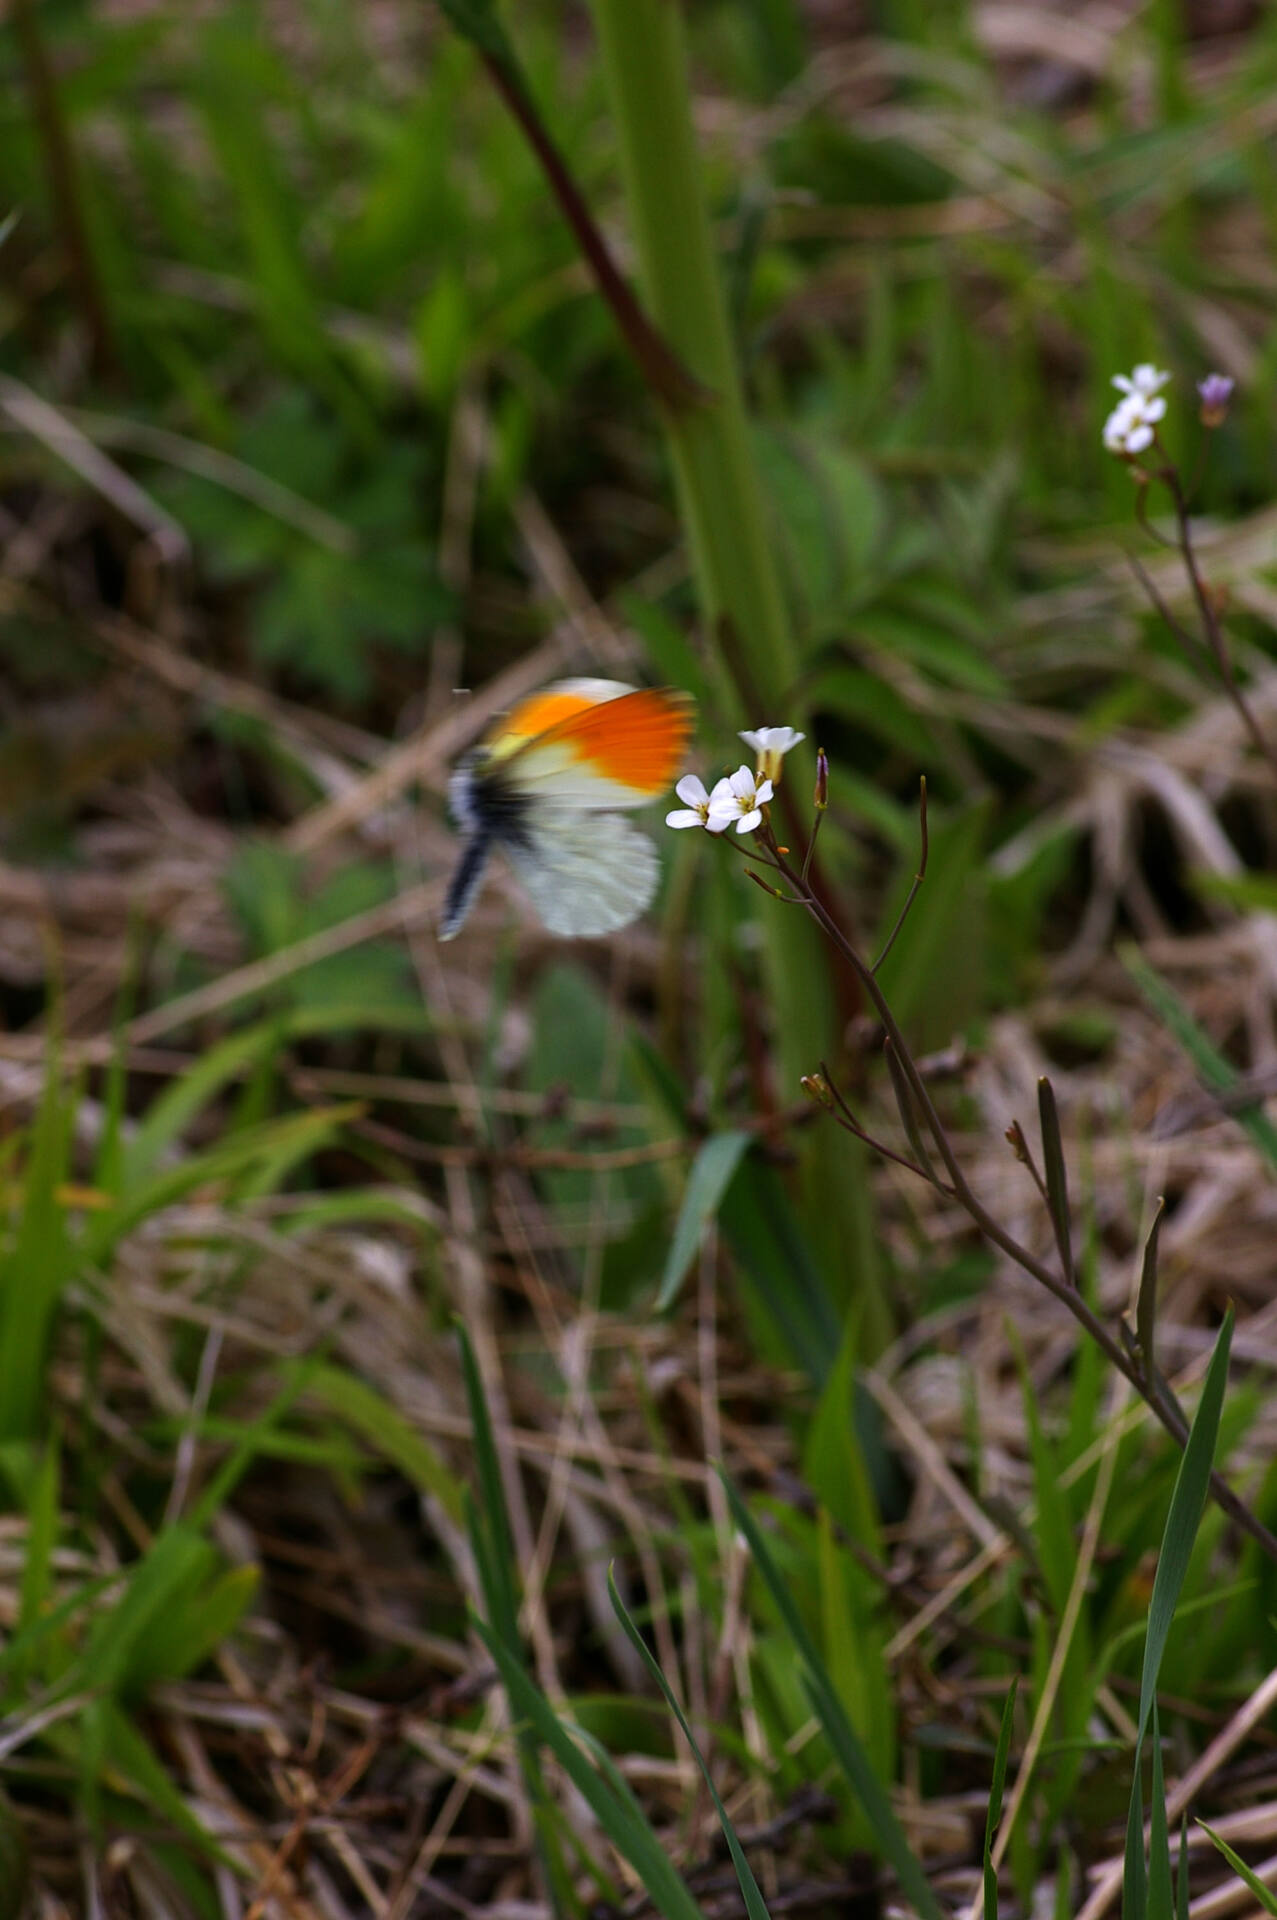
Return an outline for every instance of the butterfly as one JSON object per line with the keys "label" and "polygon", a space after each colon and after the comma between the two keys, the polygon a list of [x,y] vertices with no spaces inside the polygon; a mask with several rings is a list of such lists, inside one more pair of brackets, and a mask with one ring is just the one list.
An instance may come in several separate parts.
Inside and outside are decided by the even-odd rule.
{"label": "butterfly", "polygon": [[677,689],[636,689],[608,680],[576,679],[555,683],[520,703],[455,767],[449,783],[449,806],[466,839],[448,889],[438,937],[450,941],[461,928],[474,901],[491,851],[500,847],[548,931],[567,937],[599,936],[630,924],[652,902],[661,870],[654,844],[622,815],[655,799],[671,785],[692,727],[692,701]]}

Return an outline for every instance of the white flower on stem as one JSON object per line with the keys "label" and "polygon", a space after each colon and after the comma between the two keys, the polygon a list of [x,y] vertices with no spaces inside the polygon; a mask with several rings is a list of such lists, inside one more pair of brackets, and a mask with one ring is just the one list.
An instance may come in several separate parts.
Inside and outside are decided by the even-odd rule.
{"label": "white flower on stem", "polygon": [[1131,375],[1116,375],[1112,377],[1112,385],[1127,396],[1138,396],[1147,400],[1157,396],[1171,378],[1171,373],[1158,369],[1150,363],[1141,363],[1134,368]]}
{"label": "white flower on stem", "polygon": [[756,768],[758,775],[777,783],[781,776],[781,763],[784,755],[806,738],[805,734],[787,726],[765,726],[740,732],[739,736],[757,755]]}
{"label": "white flower on stem", "polygon": [[772,752],[783,755],[799,744],[806,738],[805,734],[787,726],[769,726],[740,732],[739,737],[757,753]]}
{"label": "white flower on stem", "polygon": [[1141,363],[1128,375],[1113,375],[1112,383],[1124,396],[1106,419],[1103,431],[1103,443],[1107,450],[1121,458],[1133,458],[1146,450],[1155,440],[1157,422],[1165,415],[1166,403],[1160,392],[1172,376],[1149,363]]}
{"label": "white flower on stem", "polygon": [[[695,827],[702,827],[716,833],[724,831],[728,821],[717,824],[710,817],[713,795],[707,792],[701,779],[692,773],[678,781],[675,792],[685,804],[684,808],[668,812],[665,825],[677,830]],[[720,781],[715,789],[715,795],[725,783]]]}
{"label": "white flower on stem", "polygon": [[1165,415],[1166,403],[1160,396],[1149,397],[1135,391],[1127,395],[1109,415],[1103,428],[1103,443],[1107,450],[1120,457],[1133,457],[1145,451],[1154,442],[1157,422]]}
{"label": "white flower on stem", "polygon": [[772,780],[765,778],[761,779],[746,766],[741,766],[735,773],[719,781],[710,797],[707,825],[711,831],[722,831],[734,823],[738,834],[752,833],[762,822],[761,808],[772,799],[774,790]]}

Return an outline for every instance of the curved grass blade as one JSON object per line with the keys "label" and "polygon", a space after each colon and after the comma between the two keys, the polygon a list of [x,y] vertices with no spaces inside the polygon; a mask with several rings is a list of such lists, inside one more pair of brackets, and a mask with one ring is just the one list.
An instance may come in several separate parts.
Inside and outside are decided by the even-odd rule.
{"label": "curved grass blade", "polygon": [[669,1920],[703,1920],[702,1912],[655,1833],[629,1796],[622,1797],[592,1765],[518,1659],[489,1626],[474,1617],[473,1626],[496,1665],[516,1716],[523,1722],[523,1738],[548,1748],[590,1807],[609,1840],[634,1869],[653,1904]]}
{"label": "curved grass blade", "polygon": [[1002,1804],[1018,1688],[1018,1678],[1013,1678],[1003,1709],[991,1783],[983,1852],[984,1911],[987,1920],[998,1920],[998,1886],[997,1873],[992,1862],[993,1845],[1001,1815]]}
{"label": "curved grass blade", "polygon": [[1136,1326],[1145,1380],[1151,1384],[1156,1378],[1155,1368],[1156,1300],[1159,1237],[1165,1210],[1165,1198],[1159,1195],[1152,1224],[1144,1247],[1136,1313]]}
{"label": "curved grass blade", "polygon": [[941,1910],[857,1733],[846,1714],[822,1660],[757,1523],[722,1467],[718,1469],[736,1523],[745,1537],[787,1631],[799,1665],[801,1681],[842,1770],[861,1802],[882,1854],[894,1870],[905,1895],[923,1920],[942,1920]]}
{"label": "curved grass blade", "polygon": [[1204,1821],[1198,1820],[1197,1824],[1205,1833],[1233,1870],[1248,1888],[1263,1911],[1277,1917],[1277,1893],[1260,1879],[1230,1845]]}
{"label": "curved grass blade", "polygon": [[1154,1580],[1141,1681],[1137,1735],[1137,1760],[1152,1709],[1162,1658],[1209,1489],[1227,1377],[1235,1310],[1230,1307],[1223,1321],[1177,1474]]}
{"label": "curved grass blade", "polygon": [[769,1911],[704,1758],[678,1702],[667,1682],[664,1674],[625,1607],[616,1588],[612,1568],[608,1568],[608,1588],[612,1606],[626,1634],[656,1682],[690,1747],[713,1801],[740,1886],[749,1920],[770,1920]]}

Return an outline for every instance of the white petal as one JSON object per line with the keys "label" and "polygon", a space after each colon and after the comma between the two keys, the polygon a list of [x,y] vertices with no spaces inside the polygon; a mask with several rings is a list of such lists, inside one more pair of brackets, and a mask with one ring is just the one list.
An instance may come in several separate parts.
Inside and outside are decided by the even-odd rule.
{"label": "white petal", "polygon": [[705,822],[706,830],[712,834],[719,835],[726,831],[731,824],[733,819],[737,817],[734,806],[731,813],[715,812],[711,811]]}
{"label": "white petal", "polygon": [[755,774],[748,766],[742,766],[728,778],[728,784],[732,793],[740,800],[752,799],[755,788]]}
{"label": "white petal", "polygon": [[665,818],[665,823],[668,827],[678,830],[699,826],[706,824],[699,810],[687,809],[670,811]]}
{"label": "white petal", "polygon": [[1152,427],[1147,425],[1138,425],[1130,430],[1126,438],[1125,447],[1127,452],[1134,454],[1145,450],[1152,442],[1154,438],[1154,431]]}
{"label": "white petal", "polygon": [[1144,420],[1154,422],[1161,419],[1166,413],[1166,401],[1160,397],[1155,397],[1146,401],[1142,411]]}
{"label": "white petal", "polygon": [[741,804],[733,795],[710,803],[706,824],[712,831],[721,832],[741,814]]}
{"label": "white petal", "polygon": [[773,799],[774,789],[771,779],[766,779],[758,786],[755,795],[756,803],[761,806]]}
{"label": "white petal", "polygon": [[700,777],[692,773],[680,779],[676,786],[675,791],[678,797],[691,807],[698,807],[708,804],[709,796]]}
{"label": "white petal", "polygon": [[789,726],[768,726],[741,733],[739,737],[759,754],[768,753],[785,754],[807,737]]}
{"label": "white petal", "polygon": [[742,835],[753,831],[761,824],[762,816],[760,811],[756,810],[746,814],[738,821],[736,831]]}
{"label": "white petal", "polygon": [[1135,391],[1131,378],[1123,375],[1112,376],[1112,385],[1119,390],[1128,395]]}

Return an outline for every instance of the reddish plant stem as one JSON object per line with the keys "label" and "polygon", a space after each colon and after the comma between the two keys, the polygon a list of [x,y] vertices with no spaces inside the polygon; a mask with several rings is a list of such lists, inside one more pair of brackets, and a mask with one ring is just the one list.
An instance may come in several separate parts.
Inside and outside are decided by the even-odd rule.
{"label": "reddish plant stem", "polygon": [[536,108],[519,69],[505,56],[481,47],[481,56],[493,81],[533,149],[553,193],[619,329],[652,392],[665,406],[677,410],[705,403],[712,395],[684,364],[661,332],[655,327],[614,262],[606,242],[578,186]]}
{"label": "reddish plant stem", "polygon": [[1235,677],[1227,644],[1216,609],[1199,569],[1193,543],[1189,513],[1177,470],[1168,464],[1161,475],[1172,497],[1179,537],[1179,544],[1207,640],[1209,652],[1225,691],[1257,751],[1277,778],[1277,755],[1265,736]]}
{"label": "reddish plant stem", "polygon": [[[1148,1379],[1080,1293],[1001,1226],[970,1186],[887,999],[872,969],[863,961],[817,897],[781,853],[768,824],[759,836],[771,856],[770,860],[852,970],[873,1005],[904,1072],[910,1090],[948,1176],[948,1189],[986,1238],[1062,1304],[1149,1407],[1166,1431],[1183,1447],[1189,1427],[1177,1405]],[[1211,1474],[1212,1498],[1236,1525],[1254,1539],[1268,1557],[1277,1563],[1277,1537],[1255,1516],[1217,1471]]]}

